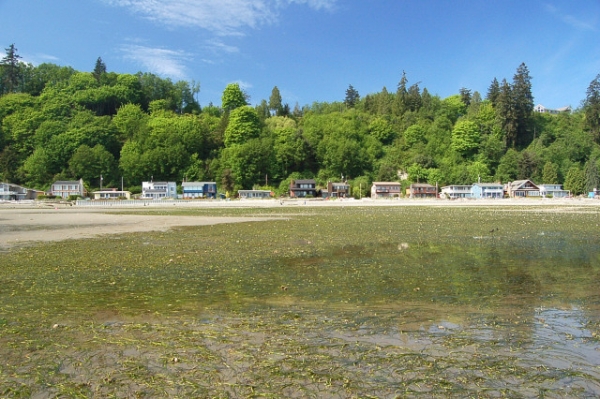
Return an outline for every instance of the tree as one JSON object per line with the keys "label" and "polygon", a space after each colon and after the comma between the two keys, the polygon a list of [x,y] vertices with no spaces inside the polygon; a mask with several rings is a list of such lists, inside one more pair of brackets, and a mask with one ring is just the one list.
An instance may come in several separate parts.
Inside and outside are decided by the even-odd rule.
{"label": "tree", "polygon": [[271,95],[269,99],[268,107],[272,112],[274,114],[278,116],[280,116],[283,107],[282,106],[282,98],[279,90],[277,86],[273,87]]}
{"label": "tree", "polygon": [[544,164],[542,175],[542,182],[545,184],[558,184],[559,180],[558,179],[558,172],[559,170],[557,165],[549,161]]}
{"label": "tree", "polygon": [[584,170],[585,180],[585,184],[586,192],[591,192],[598,189],[600,186],[600,177],[599,173],[598,166],[594,158],[590,158],[586,164]]}
{"label": "tree", "polygon": [[499,98],[500,92],[500,86],[498,80],[494,78],[489,88],[488,87],[488,91],[486,99],[490,101],[492,105],[492,106],[496,107],[498,96]]}
{"label": "tree", "polygon": [[13,43],[6,49],[6,56],[0,61],[0,65],[2,68],[2,77],[3,79],[2,84],[4,88],[1,93],[11,93],[16,92],[18,87],[19,87],[21,75],[21,62],[19,61],[22,57],[17,54],[17,49]]}
{"label": "tree", "polygon": [[523,62],[518,68],[513,78],[512,89],[512,97],[514,102],[514,106],[516,122],[516,133],[515,144],[524,147],[529,144],[532,138],[531,134],[532,128],[532,116],[534,105],[534,100],[531,89],[531,79],[527,66]]}
{"label": "tree", "polygon": [[81,145],[74,153],[69,162],[69,169],[73,176],[77,178],[81,178],[85,181],[95,181],[102,175],[108,182],[112,177],[115,166],[115,161],[113,155],[106,150],[102,145],[98,144],[92,148],[86,145]]}
{"label": "tree", "polygon": [[571,195],[579,195],[583,193],[585,189],[586,183],[584,173],[579,166],[575,165],[568,169],[568,171],[565,179],[564,186],[565,189],[571,191]]}
{"label": "tree", "polygon": [[222,108],[226,111],[231,111],[237,108],[242,107],[248,105],[246,99],[245,95],[241,89],[238,83],[232,83],[227,85],[223,93],[222,98]]}
{"label": "tree", "polygon": [[451,148],[465,156],[471,154],[478,149],[480,140],[480,132],[476,123],[468,120],[461,120],[456,123],[452,132],[452,141]]}
{"label": "tree", "polygon": [[504,130],[505,143],[507,147],[515,148],[517,141],[517,124],[515,107],[512,89],[508,82],[504,79],[498,96],[496,100],[496,105],[497,113],[503,132]]}
{"label": "tree", "polygon": [[94,69],[92,73],[92,74],[96,80],[96,81],[100,82],[101,76],[107,72],[107,70],[106,65],[101,58],[102,57],[98,57],[96,61]]}
{"label": "tree", "polygon": [[224,142],[226,147],[244,143],[250,139],[258,137],[260,133],[260,121],[258,115],[255,110],[249,106],[242,106],[231,111],[229,118],[229,122],[225,131]]}
{"label": "tree", "polygon": [[346,92],[344,103],[348,108],[352,108],[356,105],[360,98],[358,91],[350,84]]}
{"label": "tree", "polygon": [[470,105],[472,96],[471,94],[471,90],[467,89],[463,87],[459,91],[461,99],[461,100],[465,105],[467,107]]}
{"label": "tree", "polygon": [[595,142],[600,144],[600,74],[598,74],[594,80],[590,84],[586,93],[586,99],[584,103],[585,115],[585,124]]}

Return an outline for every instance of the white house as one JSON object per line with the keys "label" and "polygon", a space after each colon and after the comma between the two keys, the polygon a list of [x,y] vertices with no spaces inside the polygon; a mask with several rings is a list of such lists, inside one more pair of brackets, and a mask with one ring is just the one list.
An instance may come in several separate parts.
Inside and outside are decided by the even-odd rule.
{"label": "white house", "polygon": [[146,199],[152,199],[177,198],[177,189],[176,182],[155,182],[151,181],[149,182],[142,182],[142,197]]}
{"label": "white house", "polygon": [[448,185],[450,186],[445,186],[441,188],[441,193],[446,197],[450,199],[465,198],[471,198],[472,194],[471,191],[472,185]]}
{"label": "white house", "polygon": [[267,199],[271,198],[271,191],[269,190],[238,190],[238,194],[240,199]]}
{"label": "white house", "polygon": [[95,191],[93,193],[95,200],[105,200],[110,199],[114,200],[121,199],[125,199],[129,200],[131,197],[131,191],[121,191],[114,189],[107,189],[109,190]]}
{"label": "white house", "polygon": [[37,193],[35,190],[26,188],[15,184],[0,182],[0,200],[13,201],[17,200],[34,199],[37,197]]}
{"label": "white house", "polygon": [[539,188],[540,194],[542,197],[563,198],[569,197],[570,193],[568,190],[563,190],[562,185],[558,184],[542,184],[538,186]]}
{"label": "white house", "polygon": [[559,114],[564,112],[569,113],[571,112],[571,107],[569,106],[563,107],[556,109],[550,109],[545,107],[541,104],[539,104],[534,107],[534,112],[551,114],[554,115]]}
{"label": "white house", "polygon": [[50,188],[49,194],[56,197],[67,198],[70,196],[76,196],[85,197],[85,193],[86,193],[83,181],[82,179],[72,181],[57,181],[52,184]]}

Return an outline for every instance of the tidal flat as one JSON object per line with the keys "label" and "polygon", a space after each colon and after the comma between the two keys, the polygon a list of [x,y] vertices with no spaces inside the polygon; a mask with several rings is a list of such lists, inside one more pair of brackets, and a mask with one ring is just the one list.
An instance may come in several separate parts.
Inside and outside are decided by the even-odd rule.
{"label": "tidal flat", "polygon": [[596,207],[554,206],[502,207],[319,207],[143,210],[144,216],[253,217],[273,220],[181,227],[165,231],[132,233],[29,245],[0,253],[0,398],[156,398],[309,398],[592,398],[600,396],[600,210]]}

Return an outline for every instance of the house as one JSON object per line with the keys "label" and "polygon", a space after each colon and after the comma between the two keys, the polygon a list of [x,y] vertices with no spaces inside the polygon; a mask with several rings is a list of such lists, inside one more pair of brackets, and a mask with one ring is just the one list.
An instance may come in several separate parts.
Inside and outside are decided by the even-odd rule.
{"label": "house", "polygon": [[472,198],[472,191],[471,193],[472,185],[450,185],[442,187],[441,192],[445,197],[450,199],[465,198]]}
{"label": "house", "polygon": [[437,187],[426,183],[412,183],[406,190],[406,195],[410,198],[437,198],[438,196]]}
{"label": "house", "polygon": [[371,199],[392,198],[396,198],[400,196],[401,192],[401,184],[398,182],[373,182],[371,188]]}
{"label": "house", "polygon": [[316,182],[314,179],[300,179],[298,180],[292,180],[290,183],[290,197],[294,198],[317,197]]}
{"label": "house", "polygon": [[471,187],[471,198],[477,199],[488,198],[503,198],[504,194],[504,186],[500,183],[474,183]]}
{"label": "house", "polygon": [[151,181],[149,182],[142,182],[142,198],[155,200],[156,199],[173,198],[173,199],[177,197],[177,187],[175,182],[155,182]]}
{"label": "house", "polygon": [[29,189],[15,184],[0,182],[0,200],[11,201],[15,201],[31,199],[36,199],[38,192],[35,190]]}
{"label": "house", "polygon": [[540,197],[540,191],[539,187],[530,180],[517,180],[519,181],[510,182],[506,184],[505,189],[510,198],[531,197]]}
{"label": "house", "polygon": [[182,182],[183,199],[202,198],[216,198],[217,192],[217,187],[216,182]]}
{"label": "house", "polygon": [[96,200],[108,200],[127,199],[127,200],[131,199],[131,191],[120,191],[114,188],[107,189],[93,192],[94,198]]}
{"label": "house", "polygon": [[87,193],[84,186],[83,179],[72,181],[57,181],[52,184],[50,188],[49,195],[57,197],[66,198],[70,196],[74,196],[85,197],[86,193]]}
{"label": "house", "polygon": [[540,184],[539,187],[540,196],[544,197],[561,198],[566,198],[570,196],[570,191],[566,190],[563,190],[562,185],[558,184]]}
{"label": "house", "polygon": [[272,192],[269,190],[238,190],[238,195],[240,199],[267,199],[271,198]]}
{"label": "house", "polygon": [[350,185],[346,182],[333,182],[329,181],[327,184],[327,190],[322,190],[322,194],[323,198],[342,198],[350,196]]}
{"label": "house", "polygon": [[571,111],[571,107],[569,106],[564,107],[556,109],[551,109],[547,108],[540,104],[539,104],[534,107],[534,112],[552,114],[552,115],[556,115],[562,113],[570,113]]}

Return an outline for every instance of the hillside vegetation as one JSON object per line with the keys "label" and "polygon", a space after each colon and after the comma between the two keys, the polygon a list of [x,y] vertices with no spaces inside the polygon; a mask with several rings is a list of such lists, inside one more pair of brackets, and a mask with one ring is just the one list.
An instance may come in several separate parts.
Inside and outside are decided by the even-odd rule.
{"label": "hillside vegetation", "polygon": [[472,183],[478,181],[507,181],[530,178],[537,183],[559,183],[576,195],[598,187],[600,146],[600,75],[592,80],[579,109],[555,115],[535,113],[529,70],[525,64],[520,64],[511,80],[491,78],[488,92],[483,95],[462,87],[456,95],[441,99],[402,75],[396,88],[362,96],[350,85],[338,103],[317,102],[304,106],[283,104],[277,85],[270,96],[251,107],[248,95],[235,83],[224,88],[221,105],[199,105],[195,98],[201,87],[197,82],[172,81],[150,73],[124,74],[109,72],[99,57],[92,73],[52,64],[30,65],[21,62],[15,47],[11,44],[0,64],[0,180],[46,190],[53,181],[82,178],[92,188],[99,186],[102,174],[105,186],[124,186],[135,188],[148,179],[178,181],[215,180],[222,192],[267,186],[280,193],[285,192],[292,178],[315,178],[319,184],[346,179],[356,188],[380,181],[427,182],[440,185]]}

